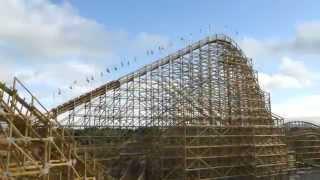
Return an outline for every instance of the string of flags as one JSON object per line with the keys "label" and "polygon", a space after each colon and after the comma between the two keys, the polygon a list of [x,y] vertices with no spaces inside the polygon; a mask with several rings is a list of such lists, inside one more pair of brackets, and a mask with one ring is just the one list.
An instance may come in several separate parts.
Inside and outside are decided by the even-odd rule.
{"label": "string of flags", "polygon": [[[97,77],[103,78],[107,76],[112,73],[112,71],[116,72],[123,68],[131,66],[132,64],[136,64],[138,60],[136,59],[139,59],[135,56],[131,59],[127,58],[123,58],[118,65],[114,65],[113,67],[106,67],[104,71],[98,72]],[[161,54],[167,50],[170,50],[173,46],[174,48],[174,43],[170,40],[168,43],[156,46],[156,49],[146,49],[145,54],[148,57],[156,55],[156,52],[160,52],[158,53]],[[68,86],[63,88],[59,88],[52,94],[54,98],[56,94],[60,96],[65,92],[68,90],[71,91],[75,89],[79,86],[81,81],[75,80]],[[190,33],[186,36],[182,36],[178,37],[178,41],[185,43],[185,42],[192,41],[192,39],[195,34],[194,33]],[[93,75],[89,76],[87,76],[83,82],[84,82],[84,86],[85,86],[99,80],[99,78],[97,78]],[[210,35],[213,29],[210,23],[207,27],[207,31]],[[200,28],[198,32],[199,32],[202,37],[203,35],[206,31],[204,28]],[[227,25],[224,25],[223,28],[227,31],[232,29]],[[239,36],[239,31],[234,31],[235,36]]]}

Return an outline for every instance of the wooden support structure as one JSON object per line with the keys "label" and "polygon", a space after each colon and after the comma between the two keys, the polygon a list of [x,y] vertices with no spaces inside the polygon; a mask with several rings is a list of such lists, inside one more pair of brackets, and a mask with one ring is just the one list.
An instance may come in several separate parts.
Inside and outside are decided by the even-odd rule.
{"label": "wooden support structure", "polygon": [[[95,169],[85,166],[86,163],[78,155],[75,150],[77,144],[67,130],[60,126],[58,122],[50,116],[48,112],[41,104],[24,86],[18,79],[15,79],[13,88],[7,88],[4,84],[0,84],[0,169],[0,179],[29,179],[58,180],[66,179],[67,180],[103,179],[103,172],[102,167]],[[18,95],[17,88],[24,97]],[[85,174],[82,172],[89,172]]]}
{"label": "wooden support structure", "polygon": [[288,168],[288,153],[284,138],[283,119],[271,113],[270,100],[269,94],[260,89],[256,71],[253,70],[251,59],[247,58],[237,44],[227,36],[221,35],[215,35],[203,39],[140,69],[63,104],[51,110],[49,114],[53,114],[63,126],[74,131],[73,135],[82,145],[82,149],[90,150],[91,159],[104,164],[110,175],[115,178],[126,177],[130,174],[136,177],[131,169],[144,170],[142,174],[147,179],[251,179],[285,179]]}
{"label": "wooden support structure", "polygon": [[320,168],[320,134],[319,126],[301,121],[283,123],[283,118],[271,113],[270,96],[260,88],[257,73],[253,68],[252,60],[246,57],[236,43],[229,37],[222,35],[216,35],[205,38],[138,70],[64,103],[48,111],[19,80],[15,79],[12,89],[0,83],[0,179],[83,180],[112,180],[116,179],[165,180],[288,180],[291,173],[301,169]]}

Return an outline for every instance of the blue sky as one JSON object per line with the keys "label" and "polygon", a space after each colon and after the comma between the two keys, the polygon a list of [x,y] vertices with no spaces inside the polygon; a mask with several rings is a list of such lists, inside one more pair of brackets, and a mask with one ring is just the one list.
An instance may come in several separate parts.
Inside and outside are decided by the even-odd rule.
{"label": "blue sky", "polygon": [[169,36],[177,36],[198,31],[199,27],[211,24],[220,30],[226,25],[233,27],[243,33],[241,34],[257,37],[275,36],[288,37],[293,33],[296,25],[305,21],[320,18],[318,11],[320,3],[316,1],[300,1],[280,0],[263,0],[259,1],[251,0],[233,1],[235,0],[217,1],[208,0],[196,1],[171,0],[153,1],[144,0],[136,1],[75,1],[70,2],[77,7],[81,15],[86,17],[95,19],[99,22],[104,23],[109,27],[113,29],[130,29],[131,34],[138,33],[142,31],[153,33],[165,34]]}
{"label": "blue sky", "polygon": [[[320,76],[319,72],[320,62],[320,15],[319,10],[320,2],[315,0],[296,1],[288,0],[244,0],[240,1],[230,0],[221,1],[205,0],[198,1],[184,0],[166,0],[152,1],[148,0],[130,1],[119,1],[41,0],[2,0],[0,4],[0,21],[5,23],[0,24],[0,79],[8,83],[15,75],[26,84],[46,106],[51,107],[79,94],[136,69],[193,41],[199,40],[209,34],[209,25],[211,29],[210,34],[219,33],[224,33],[234,38],[249,57],[253,58],[255,67],[259,72],[259,79],[262,87],[271,93],[274,112],[283,116],[289,120],[301,119],[320,122],[320,113],[317,108],[320,104],[320,95],[319,88]],[[172,43],[174,46],[152,56],[146,56],[146,51],[160,46],[167,46]],[[105,72],[105,68],[119,67],[121,69],[111,75],[106,73],[101,76],[99,72]],[[187,42],[180,42],[181,37],[185,38]],[[127,60],[131,62],[130,67],[126,65]],[[126,64],[121,68],[121,61]],[[138,61],[133,63],[134,56]],[[86,79],[91,80],[88,84]],[[62,93],[58,95],[60,89]]]}

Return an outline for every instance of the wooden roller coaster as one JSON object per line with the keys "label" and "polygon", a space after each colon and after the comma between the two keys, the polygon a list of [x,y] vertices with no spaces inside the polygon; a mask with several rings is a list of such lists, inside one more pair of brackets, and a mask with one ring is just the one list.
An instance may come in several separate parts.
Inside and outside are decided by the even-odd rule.
{"label": "wooden roller coaster", "polygon": [[[28,91],[18,79],[15,79],[13,88],[7,88],[4,84],[0,84],[0,122],[1,126],[0,133],[1,137],[0,142],[0,175],[1,179],[34,179],[77,179],[75,180],[99,179],[103,171],[102,167],[97,164],[92,165],[88,163],[75,152],[76,143],[68,131],[64,128],[56,121],[33,95]],[[21,90],[25,90],[24,97],[19,96],[16,90],[19,85]]]}
{"label": "wooden roller coaster", "polygon": [[[97,180],[108,179],[134,180],[161,179],[202,180],[217,179],[240,180],[287,180],[290,169],[304,166],[315,165],[319,156],[317,127],[297,129],[289,124],[283,124],[283,119],[271,112],[270,99],[269,94],[260,89],[256,72],[253,68],[251,59],[247,58],[235,42],[225,35],[215,35],[203,39],[140,69],[71,100],[48,111],[40,103],[19,80],[15,79],[13,87],[9,88],[3,84],[0,85],[0,175],[1,179],[41,179],[52,180],[93,179]],[[288,159],[293,153],[297,162],[292,167]],[[308,153],[303,153],[303,148],[308,148]],[[307,147],[299,142],[310,143]]]}

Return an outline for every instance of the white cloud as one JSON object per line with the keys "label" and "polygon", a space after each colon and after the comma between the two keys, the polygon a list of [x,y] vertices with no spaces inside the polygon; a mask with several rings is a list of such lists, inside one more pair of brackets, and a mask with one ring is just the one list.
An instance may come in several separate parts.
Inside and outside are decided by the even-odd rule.
{"label": "white cloud", "polygon": [[256,39],[248,37],[246,37],[241,41],[239,42],[240,46],[247,56],[253,58],[258,56],[262,56],[268,53],[266,46],[267,46],[267,42],[265,41],[260,41]]}
{"label": "white cloud", "polygon": [[259,77],[260,83],[263,88],[267,90],[272,90],[282,88],[287,88],[285,89],[294,88],[300,88],[307,87],[311,85],[314,78],[314,77],[313,73],[309,71],[302,61],[294,60],[290,58],[286,57],[285,57],[281,59],[281,64],[280,64],[278,72],[272,74],[260,73],[259,72]]}
{"label": "white cloud", "polygon": [[9,65],[3,63],[2,65],[1,63],[0,70],[0,80],[6,83],[7,83],[11,82],[13,75],[14,77],[14,72],[13,74],[12,69],[14,68]]}
{"label": "white cloud", "polygon": [[108,31],[105,25],[99,23],[94,20],[80,16],[72,5],[67,3],[61,4],[55,4],[47,0],[2,0],[0,3],[0,35],[0,45],[1,49],[6,49],[6,53],[10,52],[16,59],[18,55],[27,61],[34,60],[47,60],[52,58],[59,59],[67,57],[80,58],[101,58],[107,55],[114,54],[116,49],[128,47],[143,48],[152,44],[163,43],[167,43],[167,38],[162,36],[143,32],[139,34],[134,38],[130,38],[127,32],[121,30],[117,31]]}
{"label": "white cloud", "polygon": [[[25,84],[34,95],[42,101],[44,101],[46,106],[49,107],[62,103],[72,97],[77,96],[94,88],[97,87],[109,79],[105,76],[100,77],[99,72],[103,71],[102,67],[96,64],[94,64],[76,61],[66,61],[61,63],[41,65],[41,72],[37,70],[38,68],[28,66],[24,66],[23,69],[18,68],[15,75]],[[62,92],[61,95],[58,95],[58,88]],[[91,80],[92,75],[94,77],[94,81]],[[87,77],[90,81],[89,83],[86,81]],[[22,89],[18,88],[18,92]],[[72,89],[69,87],[72,86]]]}
{"label": "white cloud", "polygon": [[289,48],[292,47],[292,51],[293,50],[300,52],[305,52],[314,53],[318,54],[320,50],[320,21],[310,21],[312,22],[308,22],[300,24],[297,28],[296,38],[295,39],[292,43],[292,45],[289,44]]}
{"label": "white cloud", "polygon": [[309,121],[313,122],[320,123],[320,113],[319,109],[320,105],[320,95],[316,94],[317,95],[313,95],[298,97],[293,97],[286,101],[277,104],[273,104],[272,109],[273,107],[273,112],[280,115],[284,117],[288,120],[296,120]]}
{"label": "white cloud", "polygon": [[319,33],[320,29],[320,21],[309,21],[311,22],[306,22],[299,25],[297,29],[297,35],[298,39],[305,41],[320,41],[320,37]]}
{"label": "white cloud", "polygon": [[[95,79],[101,78],[99,74],[108,66],[119,64],[119,60],[129,53],[134,54],[145,53],[145,49],[152,47],[156,47],[157,44],[167,44],[168,38],[160,35],[143,32],[136,35],[130,36],[126,31],[122,30],[109,31],[105,25],[99,23],[94,20],[80,16],[77,11],[72,5],[67,3],[61,4],[55,4],[48,0],[0,0],[0,44],[0,81],[10,81],[15,75],[24,82],[42,99],[50,99],[53,91],[61,88],[68,92],[64,100],[95,87],[104,80],[95,81],[94,83],[86,84],[86,78],[95,75]],[[78,87],[71,92],[68,88],[74,80],[78,80]]]}
{"label": "white cloud", "polygon": [[302,88],[303,86],[298,80],[293,77],[282,74],[271,74],[271,75],[263,73],[259,73],[259,78],[262,88],[268,90],[268,91],[281,88],[281,89],[286,88]]}
{"label": "white cloud", "polygon": [[104,30],[104,26],[92,20],[84,18],[78,15],[75,9],[69,4],[58,5],[54,4],[47,0],[30,0],[26,1],[22,0],[2,0],[0,3],[0,21],[2,22],[0,25],[0,46],[10,49],[15,53],[24,55],[24,57],[28,56],[41,57],[81,56],[83,55],[91,57],[107,53],[108,49],[108,32]]}
{"label": "white cloud", "polygon": [[15,75],[24,82],[30,85],[39,83],[48,85],[52,86],[56,86],[60,85],[64,83],[70,83],[74,80],[81,78],[84,79],[89,76],[93,75],[100,70],[101,72],[101,68],[94,64],[88,64],[83,62],[75,61],[66,61],[68,62],[56,63],[41,65],[41,72],[34,69],[40,69],[33,67],[27,66],[22,69],[18,69]]}
{"label": "white cloud", "polygon": [[305,53],[312,54],[320,54],[320,21],[311,21],[300,24],[296,27],[296,31],[294,35],[291,39],[283,40],[271,38],[267,39],[258,39],[250,38],[246,37],[239,43],[249,57],[255,57],[259,56],[260,57],[266,55],[281,55],[290,53],[291,54]]}
{"label": "white cloud", "polygon": [[280,68],[280,71],[287,75],[292,76],[298,78],[307,79],[305,78],[310,76],[310,74],[306,67],[302,61],[294,60],[291,59],[287,57],[284,57],[282,60]]}
{"label": "white cloud", "polygon": [[[274,63],[279,64],[277,69],[272,73],[259,73],[259,81],[263,89],[265,89],[272,92],[273,97],[280,97],[282,99],[272,100],[273,104],[272,108],[275,113],[285,117],[287,121],[300,120],[320,124],[320,111],[318,110],[320,106],[320,94],[301,95],[301,91],[305,94],[310,94],[310,91],[316,91],[319,87],[318,83],[320,79],[319,73],[315,71],[316,67],[307,67],[306,63],[308,59],[308,65],[317,64],[311,60],[320,56],[320,21],[313,21],[300,24],[296,27],[296,31],[293,37],[286,39],[267,38],[263,39],[245,38],[240,42],[240,44],[246,54],[258,61],[262,59],[271,59],[271,61],[263,61],[257,62],[262,66]],[[276,62],[278,58],[281,62]],[[281,89],[286,91],[276,91]],[[294,57],[293,59],[288,57]],[[296,60],[297,58],[301,60]]]}

